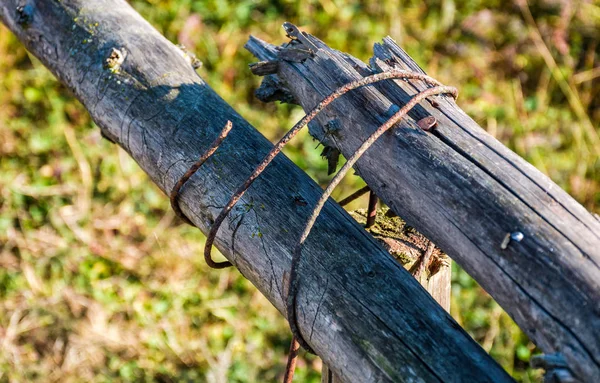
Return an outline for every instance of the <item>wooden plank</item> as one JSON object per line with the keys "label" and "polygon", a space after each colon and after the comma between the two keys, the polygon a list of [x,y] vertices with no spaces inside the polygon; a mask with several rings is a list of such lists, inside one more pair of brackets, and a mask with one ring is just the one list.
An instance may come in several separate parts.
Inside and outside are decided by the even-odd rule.
{"label": "wooden plank", "polygon": [[[59,1],[29,0],[25,5],[19,0],[0,1],[0,18],[36,57],[40,59],[85,106],[106,137],[123,147],[162,190],[168,192],[219,133],[227,120],[233,121],[233,130],[217,152],[182,189],[181,202],[183,211],[205,234],[224,204],[272,146],[263,136],[232,109],[195,73],[188,56],[163,37],[122,0],[67,0]],[[383,248],[335,202],[330,200],[304,248],[299,296],[299,326],[309,343],[343,381],[486,381],[503,382],[512,380]],[[309,177],[284,156],[279,156],[251,188],[220,230],[215,245],[282,313],[285,300],[284,288],[293,249],[313,205],[323,191]]]}
{"label": "wooden plank", "polygon": [[[381,137],[356,165],[357,171],[384,202],[418,230],[430,238],[463,267],[498,301],[535,343],[548,353],[562,353],[575,374],[584,381],[600,381],[600,222],[547,177],[485,132],[448,97],[435,97],[436,106],[426,102],[415,108],[394,130]],[[311,35],[307,36],[319,49],[313,56],[300,63],[281,60],[276,77],[280,87],[308,111],[340,85],[392,67],[423,72],[389,37],[376,46],[370,67],[347,54],[332,49]],[[311,134],[349,157],[368,136],[425,84],[389,80],[351,92],[337,100],[319,115],[318,122],[310,125]],[[246,47],[260,59],[274,59],[279,48],[252,37]],[[434,116],[439,124],[431,134],[421,130],[416,122],[427,116]],[[331,121],[338,121],[340,128],[335,135],[327,135],[324,126]],[[520,242],[513,240],[503,249],[504,238],[512,233],[516,238],[524,236]]]}

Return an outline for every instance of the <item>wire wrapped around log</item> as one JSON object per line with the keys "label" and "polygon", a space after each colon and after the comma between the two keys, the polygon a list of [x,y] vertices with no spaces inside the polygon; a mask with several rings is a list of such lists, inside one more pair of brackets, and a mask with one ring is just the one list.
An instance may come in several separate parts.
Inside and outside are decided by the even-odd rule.
{"label": "wire wrapped around log", "polygon": [[[204,259],[210,267],[220,269],[232,266],[230,261],[216,262],[212,259],[211,253],[214,241],[221,225],[232,209],[243,196],[250,186],[281,151],[288,142],[297,135],[299,131],[311,121],[328,105],[336,99],[351,90],[388,79],[418,79],[435,86],[422,91],[414,96],[404,106],[382,125],[364,142],[344,165],[332,180],[317,203],[294,250],[290,275],[286,311],[291,330],[294,337],[292,343],[297,342],[309,352],[314,353],[312,349],[302,337],[297,324],[296,311],[296,295],[298,288],[298,268],[302,247],[325,203],[334,189],[349,170],[369,147],[385,132],[393,126],[421,101],[430,96],[441,94],[449,94],[456,98],[457,94],[456,88],[445,86],[435,79],[423,74],[402,70],[391,70],[353,81],[340,87],[323,100],[288,131],[271,150],[256,168],[247,180],[236,191],[214,221],[206,240],[204,251]],[[177,202],[179,191],[183,185],[204,163],[216,150],[231,128],[232,123],[228,122],[219,136],[197,162],[193,164],[171,191],[171,203],[177,214],[190,224],[192,222],[183,215]]]}
{"label": "wire wrapped around log", "polygon": [[389,79],[412,79],[421,80],[433,86],[443,86],[440,82],[427,75],[403,70],[390,70],[356,80],[342,86],[333,92],[323,100],[288,131],[271,150],[265,157],[246,181],[239,187],[226,205],[221,211],[215,220],[207,237],[204,250],[204,258],[208,264],[215,264],[211,257],[212,247],[218,231],[221,225],[229,213],[245,193],[255,180],[281,151],[284,146],[293,138],[297,135],[299,131],[317,116],[319,112],[336,99],[351,90],[367,85]]}
{"label": "wire wrapped around log", "polygon": [[299,280],[298,267],[301,256],[301,251],[304,243],[308,237],[323,207],[333,191],[349,170],[364,153],[381,135],[387,131],[403,118],[409,111],[421,101],[430,96],[441,94],[449,94],[456,98],[457,96],[457,88],[446,86],[437,86],[422,91],[415,95],[404,106],[382,125],[370,136],[366,139],[330,182],[318,201],[311,215],[307,221],[305,228],[295,248],[293,256],[289,284],[287,302],[287,313],[288,319],[292,332],[302,347],[311,353],[312,350],[305,340],[301,336],[297,322],[296,311],[296,294],[298,290]]}

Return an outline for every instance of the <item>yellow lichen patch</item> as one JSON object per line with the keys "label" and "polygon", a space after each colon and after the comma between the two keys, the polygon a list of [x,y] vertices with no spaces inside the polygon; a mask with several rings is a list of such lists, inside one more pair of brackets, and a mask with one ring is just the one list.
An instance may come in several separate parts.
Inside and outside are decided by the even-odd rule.
{"label": "yellow lichen patch", "polygon": [[[366,230],[405,268],[413,273],[418,266],[418,262],[420,258],[426,251],[430,241],[424,236],[408,225],[399,217],[392,214],[388,214],[390,211],[388,207],[384,207],[377,210],[377,218],[374,225]],[[428,278],[438,272],[441,266],[449,264],[449,258],[440,249],[436,247],[433,252],[431,260],[426,270]],[[351,216],[361,224],[366,224],[366,210],[360,209],[350,212]]]}

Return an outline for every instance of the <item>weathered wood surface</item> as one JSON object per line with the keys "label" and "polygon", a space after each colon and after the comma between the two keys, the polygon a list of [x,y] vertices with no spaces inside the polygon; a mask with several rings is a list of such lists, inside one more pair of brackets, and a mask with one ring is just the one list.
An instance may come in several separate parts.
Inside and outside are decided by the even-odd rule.
{"label": "weathered wood surface", "polygon": [[[600,381],[600,222],[547,177],[484,131],[448,97],[434,97],[439,106],[421,102],[393,131],[382,136],[354,167],[382,200],[411,225],[431,239],[456,261],[492,295],[537,345],[547,353],[563,353],[572,371],[583,381]],[[309,110],[336,88],[350,81],[391,68],[423,71],[390,37],[376,45],[369,67],[354,57],[331,49],[315,37],[308,36],[320,49],[302,62],[279,61],[277,74],[268,76],[269,83],[262,87],[261,94],[271,94],[275,88]],[[348,93],[325,109],[310,127],[311,134],[349,157],[372,132],[426,85],[415,80],[410,85],[403,81],[389,80]],[[246,47],[261,60],[277,60],[281,49],[252,37]],[[415,122],[433,115],[439,123],[432,134],[420,130]],[[507,233],[523,233],[523,241],[510,241],[504,250],[502,245]],[[326,126],[336,120],[340,129],[333,133]]]}
{"label": "weathered wood surface", "polygon": [[[168,191],[215,138],[227,120],[233,121],[233,130],[218,151],[182,189],[181,203],[183,211],[205,234],[220,209],[272,146],[268,141],[218,96],[195,72],[180,50],[158,33],[123,0],[67,1],[2,0],[0,4],[0,18],[18,37],[74,94],[85,106],[106,137],[120,145],[133,157],[163,191]],[[299,325],[308,342],[341,379],[348,382],[437,381],[512,381],[509,377],[388,253],[336,203],[330,200],[305,246],[301,270],[303,277],[299,293]],[[252,187],[221,229],[215,245],[283,313],[285,278],[290,267],[291,253],[312,207],[322,192],[319,186],[284,156],[279,156]]]}
{"label": "weathered wood surface", "polygon": [[[440,253],[439,249],[435,249],[436,260],[427,264],[422,263],[430,241],[419,234],[410,229],[410,235],[406,235],[406,223],[398,217],[388,218],[386,209],[379,209],[375,225],[367,230],[394,256],[401,256],[400,263],[413,275],[445,311],[450,312],[451,292],[451,262],[448,257]],[[340,382],[339,378],[324,364],[322,370],[321,383],[336,383]],[[362,224],[366,223],[366,210],[353,211],[350,215]],[[419,266],[424,266],[424,270],[419,270]]]}

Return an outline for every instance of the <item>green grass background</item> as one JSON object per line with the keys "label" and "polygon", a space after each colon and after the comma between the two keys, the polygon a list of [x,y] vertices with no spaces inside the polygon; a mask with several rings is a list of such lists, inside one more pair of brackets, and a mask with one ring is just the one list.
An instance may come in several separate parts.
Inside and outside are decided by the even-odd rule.
{"label": "green grass background", "polygon": [[[4,26],[0,30],[0,382],[38,381],[43,382],[131,382],[135,381],[266,382],[281,379],[290,335],[284,319],[236,270],[209,270],[200,256],[204,238],[198,230],[176,221],[166,198],[122,150],[103,139],[84,109],[18,41]],[[280,24],[289,20],[335,47],[367,61],[373,44],[389,33],[431,76],[460,89],[459,105],[490,133],[549,176],[591,211],[600,212],[599,110],[600,4],[596,1],[547,0],[538,2],[485,0],[464,2],[449,0],[436,1],[278,0],[201,0],[135,1],[130,3],[171,41],[184,44],[205,63],[199,72],[213,88],[270,139],[276,139],[304,114],[297,106],[259,103],[252,95],[260,80],[250,74],[247,65],[255,60],[242,48],[250,33],[277,44],[286,40]],[[542,381],[540,372],[528,369],[529,357],[538,350],[494,301],[461,269],[454,267],[451,311],[456,320],[520,382]],[[312,138],[305,134],[292,143],[286,153],[320,183],[327,183],[326,167]],[[321,361],[312,355],[300,360],[296,381],[319,382]],[[347,195],[362,183],[351,175],[336,195]],[[349,208],[364,206],[364,199]]]}

